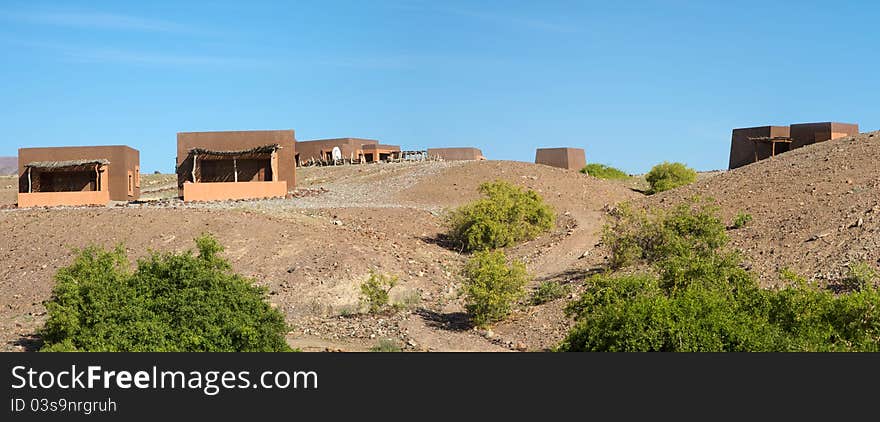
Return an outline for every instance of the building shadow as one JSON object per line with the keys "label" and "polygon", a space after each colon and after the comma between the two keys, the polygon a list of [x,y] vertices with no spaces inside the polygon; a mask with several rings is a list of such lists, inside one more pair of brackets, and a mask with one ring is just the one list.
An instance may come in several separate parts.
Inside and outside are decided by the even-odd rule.
{"label": "building shadow", "polygon": [[448,331],[459,332],[470,330],[473,326],[469,315],[463,312],[443,313],[421,308],[413,312],[422,318],[428,326]]}

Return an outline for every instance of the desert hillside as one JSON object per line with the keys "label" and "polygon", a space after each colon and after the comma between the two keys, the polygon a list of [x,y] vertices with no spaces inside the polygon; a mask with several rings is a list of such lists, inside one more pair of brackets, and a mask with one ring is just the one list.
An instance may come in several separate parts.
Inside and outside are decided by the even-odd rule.
{"label": "desert hillside", "polygon": [[767,287],[779,283],[779,270],[789,268],[802,275],[823,282],[839,279],[849,263],[860,261],[876,264],[880,256],[880,182],[877,176],[880,165],[880,131],[819,143],[784,153],[771,160],[763,160],[678,189],[642,199],[641,203],[652,205],[676,203],[693,195],[717,199],[728,222],[739,212],[751,214],[754,220],[744,228],[731,231],[732,245],[743,252],[748,263]]}
{"label": "desert hillside", "polygon": [[[606,206],[642,196],[623,185],[600,180],[572,171],[519,162],[485,161],[380,164],[298,169],[298,194],[289,199],[184,204],[175,198],[175,180],[168,175],[144,175],[144,202],[119,206],[88,208],[20,209],[6,207],[0,211],[0,229],[5,234],[0,243],[0,310],[0,330],[5,350],[23,350],[31,346],[30,340],[46,316],[42,302],[50,297],[55,270],[71,262],[75,248],[124,244],[133,260],[149,251],[176,251],[193,247],[192,240],[201,233],[213,233],[221,241],[235,270],[270,288],[270,301],[283,311],[292,327],[287,342],[305,350],[366,350],[383,338],[394,338],[410,350],[542,350],[558,342],[570,324],[560,312],[565,300],[525,307],[491,330],[472,330],[463,325],[463,303],[459,294],[460,270],[465,258],[439,242],[445,210],[478,197],[477,185],[499,178],[539,191],[560,215],[554,232],[512,249],[510,254],[527,262],[536,284],[547,279],[580,280],[587,271],[601,264],[602,254],[595,250]],[[355,315],[360,285],[372,269],[401,277],[391,295],[410,304],[409,310],[388,315]],[[0,196],[7,206],[15,202],[15,183],[2,183]]]}

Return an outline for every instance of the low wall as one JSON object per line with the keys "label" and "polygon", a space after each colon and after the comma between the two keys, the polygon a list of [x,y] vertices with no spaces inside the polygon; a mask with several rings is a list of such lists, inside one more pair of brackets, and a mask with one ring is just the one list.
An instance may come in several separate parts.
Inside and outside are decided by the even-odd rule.
{"label": "low wall", "polygon": [[183,188],[183,197],[184,201],[206,201],[240,199],[252,199],[282,197],[286,196],[287,192],[287,181],[271,181],[269,182],[214,182],[184,183]]}
{"label": "low wall", "polygon": [[29,207],[60,206],[107,205],[110,200],[109,191],[106,190],[102,191],[61,192],[44,192],[18,193],[18,207],[22,208]]}

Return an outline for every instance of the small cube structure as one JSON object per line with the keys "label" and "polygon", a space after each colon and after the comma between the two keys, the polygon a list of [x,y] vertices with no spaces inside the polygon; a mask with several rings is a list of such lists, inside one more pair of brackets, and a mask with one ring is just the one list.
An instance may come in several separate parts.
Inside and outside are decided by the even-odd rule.
{"label": "small cube structure", "polygon": [[854,136],[859,134],[859,128],[858,124],[853,124],[833,122],[823,122],[817,123],[792,124],[790,127],[790,135],[792,139],[791,149],[797,148],[819,142],[836,139],[849,136]]}
{"label": "small cube structure", "polygon": [[790,150],[789,126],[759,126],[761,127],[737,128],[732,131],[729,161],[729,169],[734,169],[772,156]]}
{"label": "small cube structure", "polygon": [[579,170],[586,166],[585,153],[583,149],[579,148],[572,148],[565,147],[561,148],[540,148],[536,150],[535,164],[542,164],[565,169]]}
{"label": "small cube structure", "polygon": [[333,161],[333,149],[338,147],[340,159],[352,162],[375,162],[400,158],[400,146],[380,144],[378,140],[358,138],[332,138],[297,142],[297,153],[295,159],[297,166],[303,165],[313,162],[326,162]]}
{"label": "small cube structure", "polygon": [[480,149],[471,147],[452,147],[448,148],[431,148],[427,149],[427,157],[438,158],[444,161],[456,161],[479,160],[486,160]]}
{"label": "small cube structure", "polygon": [[177,170],[179,193],[185,201],[203,201],[284,197],[295,184],[295,164],[296,142],[293,130],[261,130],[253,131],[185,132],[177,133]]}
{"label": "small cube structure", "polygon": [[106,205],[111,201],[121,201],[138,200],[140,193],[139,151],[127,146],[117,145],[115,146],[94,146],[27,148],[19,148],[18,163],[19,178],[18,207]]}

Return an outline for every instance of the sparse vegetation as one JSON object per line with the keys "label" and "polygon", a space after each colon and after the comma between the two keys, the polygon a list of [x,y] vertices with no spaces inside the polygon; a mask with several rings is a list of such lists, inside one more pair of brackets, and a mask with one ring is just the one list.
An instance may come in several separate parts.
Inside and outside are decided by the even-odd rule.
{"label": "sparse vegetation", "polygon": [[875,268],[864,261],[849,264],[848,274],[843,281],[843,287],[849,291],[856,291],[875,286],[880,276]]}
{"label": "sparse vegetation", "polygon": [[389,292],[398,282],[398,277],[379,273],[371,269],[368,279],[360,286],[361,294],[361,301],[367,308],[370,313],[380,312],[388,306],[389,302]]}
{"label": "sparse vegetation", "polygon": [[568,294],[569,289],[568,286],[552,281],[546,281],[541,283],[533,293],[531,299],[532,305],[540,305],[563,297]]}
{"label": "sparse vegetation", "polygon": [[681,163],[674,163],[664,162],[653,167],[645,177],[650,186],[648,194],[654,194],[672,189],[692,183],[696,180],[696,171]]}
{"label": "sparse vegetation", "polygon": [[401,352],[402,349],[398,342],[393,339],[387,338],[383,338],[378,341],[377,344],[370,349],[373,352]]}
{"label": "sparse vegetation", "polygon": [[599,163],[590,163],[580,170],[580,172],[598,178],[608,180],[626,180],[630,178],[630,175],[619,169]]}
{"label": "sparse vegetation", "polygon": [[522,241],[533,239],[554,227],[556,218],[554,210],[534,191],[524,189],[503,181],[495,181],[481,184],[479,190],[486,197],[453,210],[447,217],[448,235],[452,242],[467,252],[494,249],[509,246]]}
{"label": "sparse vegetation", "polygon": [[474,254],[466,264],[464,272],[465,277],[464,288],[466,299],[466,307],[475,325],[484,326],[503,319],[509,314],[514,304],[525,295],[525,286],[529,279],[524,263],[517,261],[509,263],[504,253],[500,251],[481,251]]}
{"label": "sparse vegetation", "polygon": [[219,255],[223,248],[213,237],[206,235],[196,239],[198,254],[188,251],[181,253],[153,253],[137,261],[137,270],[130,271],[125,250],[120,246],[111,251],[90,247],[80,251],[73,264],[58,270],[52,299],[46,303],[48,318],[41,334],[46,351],[290,351],[284,339],[287,328],[282,314],[266,302],[266,288],[253,286],[251,280],[231,272],[228,262]]}
{"label": "sparse vegetation", "polygon": [[746,226],[750,222],[751,222],[753,218],[751,214],[745,213],[738,213],[736,217],[734,218],[732,226],[735,229],[740,229]]}
{"label": "sparse vegetation", "polygon": [[[761,289],[753,276],[741,267],[739,256],[725,250],[726,239],[716,211],[708,207],[688,204],[668,212],[623,213],[619,221],[606,230],[606,241],[628,245],[626,264],[640,261],[650,265],[652,272],[621,275],[607,274],[596,276],[588,280],[586,292],[577,300],[570,303],[565,312],[578,322],[557,349],[561,351],[880,351],[880,291],[871,283],[858,283],[858,289],[851,293],[839,295],[809,285],[793,272],[784,269],[781,275],[795,282],[779,290]],[[876,275],[861,267],[852,272],[860,280],[869,279]],[[621,221],[635,222],[634,227],[621,227]]]}

